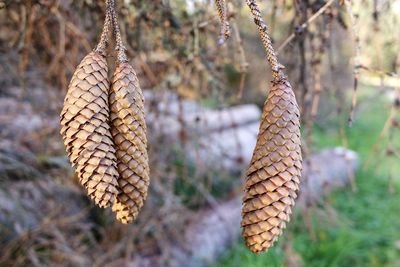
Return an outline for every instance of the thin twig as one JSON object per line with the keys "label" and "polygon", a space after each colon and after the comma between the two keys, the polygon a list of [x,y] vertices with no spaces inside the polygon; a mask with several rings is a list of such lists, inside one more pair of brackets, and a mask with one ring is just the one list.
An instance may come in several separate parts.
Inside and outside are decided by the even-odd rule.
{"label": "thin twig", "polygon": [[241,99],[243,94],[244,86],[245,79],[249,64],[246,59],[246,56],[244,51],[243,42],[240,33],[239,29],[235,20],[233,20],[232,24],[232,28],[234,33],[237,50],[239,56],[240,64],[240,76],[239,91],[237,95],[238,99]]}
{"label": "thin twig", "polygon": [[227,12],[227,5],[225,0],[216,0],[215,2],[219,16],[221,25],[220,32],[220,36],[218,41],[218,45],[222,45],[230,36],[230,27]]}
{"label": "thin twig", "polygon": [[372,149],[368,156],[363,168],[364,171],[368,170],[373,159],[376,159],[376,156],[378,152],[380,144],[382,143],[382,141],[391,129],[392,125],[392,121],[395,113],[395,109],[394,111],[393,107],[390,111],[389,115],[381,131],[377,140],[374,144]]}
{"label": "thin twig", "polygon": [[309,24],[313,22],[313,21],[327,10],[327,8],[336,0],[329,0],[326,4],[319,9],[315,14],[311,16],[308,20],[298,27],[298,28],[295,33],[294,31],[278,48],[277,51],[278,55],[297,35],[296,32],[301,32],[306,28],[307,28]]}
{"label": "thin twig", "polygon": [[398,73],[385,71],[374,69],[372,69],[366,66],[359,64],[358,66],[354,66],[359,69],[364,70],[373,74],[374,74],[378,75],[382,77],[382,76],[386,76],[390,77],[399,78],[400,76]]}

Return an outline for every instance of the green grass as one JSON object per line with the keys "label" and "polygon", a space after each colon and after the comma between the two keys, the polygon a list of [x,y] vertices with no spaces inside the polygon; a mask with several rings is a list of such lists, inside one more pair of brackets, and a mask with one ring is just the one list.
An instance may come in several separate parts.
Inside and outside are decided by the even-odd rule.
{"label": "green grass", "polygon": [[[390,161],[379,152],[385,147],[386,141],[382,141],[382,146],[372,157],[369,169],[362,168],[369,156],[387,117],[390,105],[379,97],[368,103],[368,106],[360,107],[361,111],[356,117],[352,128],[345,128],[349,148],[358,152],[361,162],[356,178],[357,192],[352,192],[350,187],[341,189],[332,193],[325,198],[325,203],[309,210],[308,217],[312,227],[306,227],[303,215],[298,209],[286,232],[276,245],[268,252],[257,256],[249,252],[240,239],[236,245],[222,257],[221,261],[213,267],[264,267],[285,266],[285,261],[297,257],[302,261],[302,266],[313,267],[333,267],[360,266],[364,267],[373,266],[379,267],[384,266],[391,267],[400,266],[400,186],[399,182],[400,162],[398,158]],[[336,128],[325,129],[316,125],[314,133],[315,148],[321,148],[342,145],[342,141]],[[387,170],[389,164],[393,164],[395,187],[395,193],[388,193]],[[334,125],[346,122],[346,118],[342,117],[325,124]],[[400,145],[400,136],[397,132],[396,146]],[[293,249],[289,250],[282,249],[288,246]]]}

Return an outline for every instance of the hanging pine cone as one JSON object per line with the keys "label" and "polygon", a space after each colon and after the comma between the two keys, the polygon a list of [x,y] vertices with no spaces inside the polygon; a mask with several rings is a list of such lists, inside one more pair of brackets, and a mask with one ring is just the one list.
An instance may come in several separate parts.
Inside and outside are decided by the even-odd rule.
{"label": "hanging pine cone", "polygon": [[72,165],[76,167],[80,183],[87,189],[88,194],[95,202],[99,207],[108,207],[113,203],[118,192],[117,187],[117,178],[118,174],[116,166],[115,150],[113,144],[110,131],[109,120],[108,90],[110,85],[107,76],[108,69],[105,57],[101,53],[93,51],[85,57],[77,68],[70,82],[67,94],[64,101],[64,106],[60,116],[61,124],[61,134]]}
{"label": "hanging pine cone", "polygon": [[253,252],[258,253],[266,250],[271,247],[286,226],[299,189],[299,179],[301,174],[302,164],[300,133],[299,109],[291,86],[287,80],[283,78],[273,83],[263,109],[262,119],[256,145],[247,175],[245,186],[245,195],[243,200],[242,219],[243,234],[246,244]]}
{"label": "hanging pine cone", "polygon": [[117,67],[113,76],[110,98],[111,114],[111,132],[116,146],[117,168],[120,176],[118,182],[120,189],[116,202],[113,207],[113,211],[117,213],[116,217],[121,222],[126,224],[131,222],[135,219],[147,196],[147,192],[149,184],[149,170],[147,148],[146,125],[144,111],[144,100],[135,71],[129,63],[121,62]]}

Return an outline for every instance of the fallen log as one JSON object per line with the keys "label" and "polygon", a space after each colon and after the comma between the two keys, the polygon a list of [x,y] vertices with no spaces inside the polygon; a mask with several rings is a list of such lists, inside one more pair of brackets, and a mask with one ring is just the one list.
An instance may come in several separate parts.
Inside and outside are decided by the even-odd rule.
{"label": "fallen log", "polygon": [[218,109],[213,109],[201,106],[197,102],[189,100],[181,100],[174,94],[170,92],[161,92],[155,93],[145,89],[144,94],[146,98],[147,122],[158,130],[169,136],[177,137],[179,130],[183,125],[190,135],[203,134],[207,134],[218,131],[222,131],[234,128],[260,121],[261,112],[258,106],[251,104],[240,105]]}

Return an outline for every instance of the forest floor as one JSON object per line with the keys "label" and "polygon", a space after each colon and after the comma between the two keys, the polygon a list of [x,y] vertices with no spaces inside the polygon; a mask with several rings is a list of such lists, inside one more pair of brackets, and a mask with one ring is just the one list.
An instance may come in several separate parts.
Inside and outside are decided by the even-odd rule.
{"label": "forest floor", "polygon": [[[400,266],[400,181],[399,176],[400,166],[398,157],[388,158],[385,154],[387,138],[380,139],[379,137],[389,113],[391,104],[384,96],[375,93],[372,88],[366,88],[361,98],[366,101],[359,105],[352,128],[344,126],[345,140],[339,132],[339,125],[347,124],[346,114],[333,120],[337,127],[327,129],[318,124],[315,128],[313,134],[316,149],[347,144],[347,147],[359,153],[361,162],[358,172],[355,178],[356,190],[349,187],[339,190],[328,195],[323,203],[317,204],[306,211],[296,211],[286,232],[269,252],[259,255],[252,254],[245,246],[241,238],[236,245],[222,257],[221,261],[212,267],[255,267],[296,266],[319,267],[374,266],[379,267],[384,266],[391,267]],[[393,182],[392,190],[388,190],[389,169],[391,169]],[[394,138],[395,145],[399,148],[400,138]],[[324,126],[329,124],[324,120]]]}

